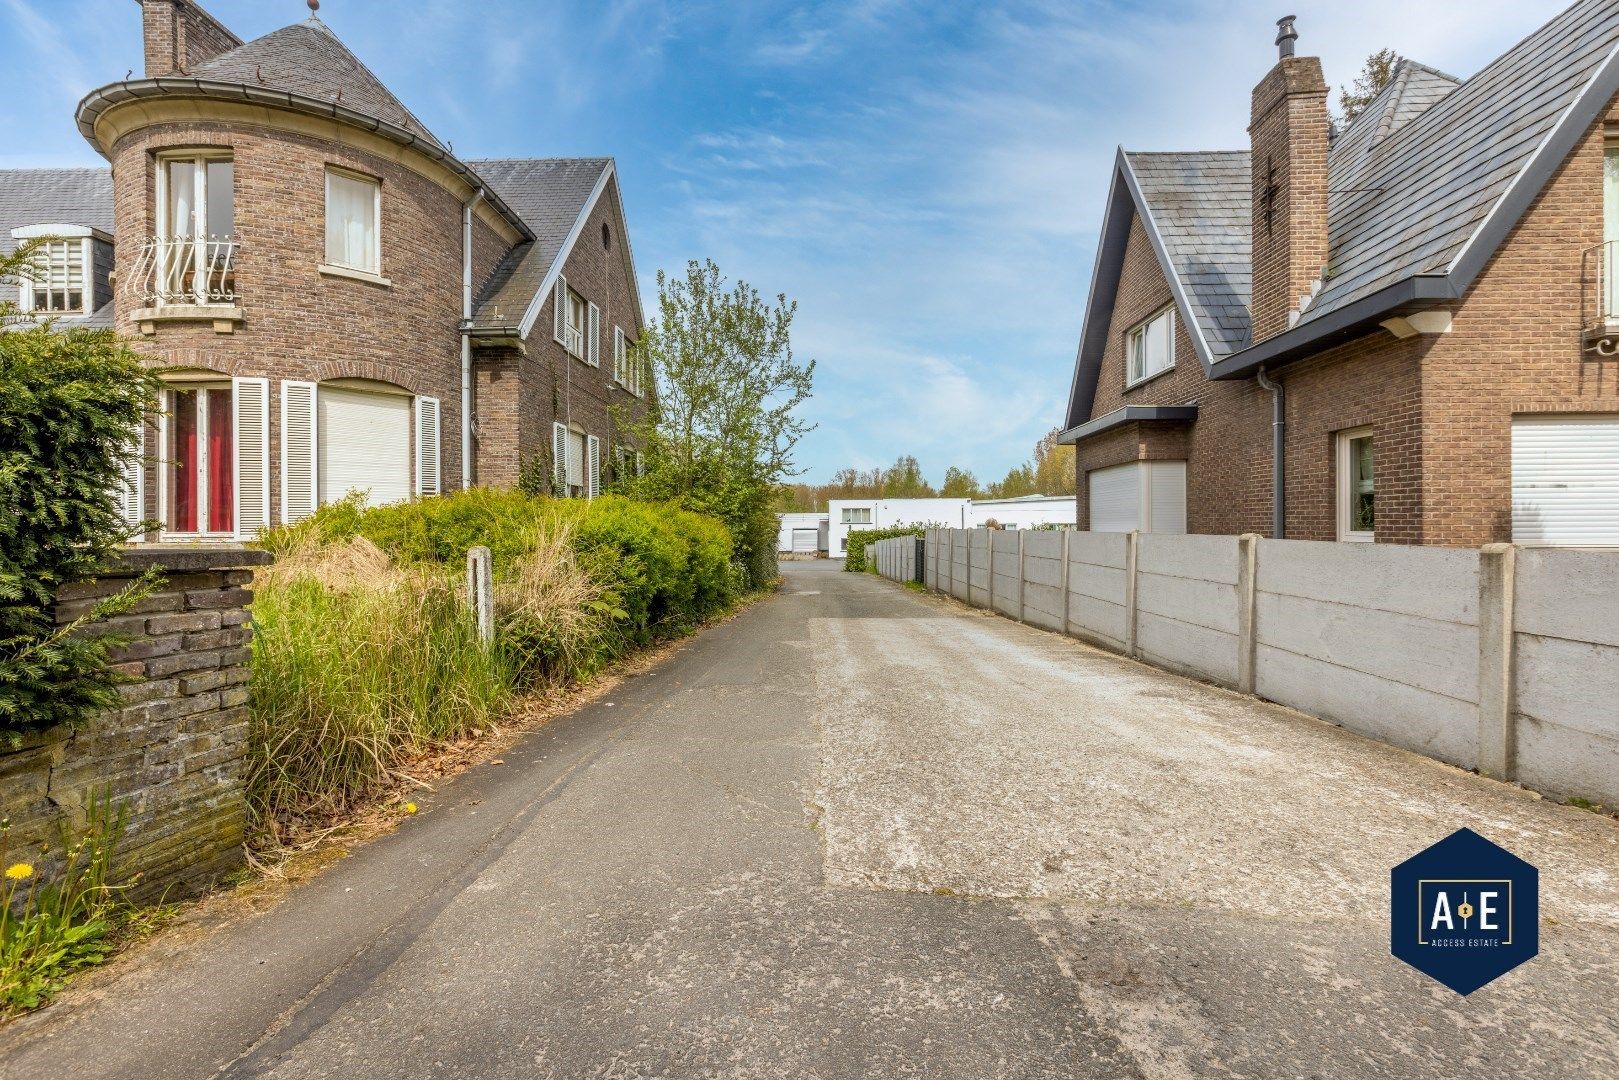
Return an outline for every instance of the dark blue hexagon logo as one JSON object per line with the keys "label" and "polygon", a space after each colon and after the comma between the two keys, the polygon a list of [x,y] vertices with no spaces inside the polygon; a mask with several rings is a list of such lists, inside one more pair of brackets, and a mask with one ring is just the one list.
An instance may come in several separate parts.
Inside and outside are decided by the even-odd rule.
{"label": "dark blue hexagon logo", "polygon": [[1391,870],[1391,953],[1459,994],[1468,995],[1538,954],[1538,869],[1465,827]]}

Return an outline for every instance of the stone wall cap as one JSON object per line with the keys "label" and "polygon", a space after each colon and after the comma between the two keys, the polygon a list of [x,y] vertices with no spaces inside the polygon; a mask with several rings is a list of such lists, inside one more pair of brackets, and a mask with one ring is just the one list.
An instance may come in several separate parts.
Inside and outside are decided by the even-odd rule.
{"label": "stone wall cap", "polygon": [[270,565],[275,559],[269,551],[237,544],[184,545],[144,544],[137,547],[126,547],[120,551],[114,567],[141,572],[153,567],[173,572],[188,572],[231,569]]}

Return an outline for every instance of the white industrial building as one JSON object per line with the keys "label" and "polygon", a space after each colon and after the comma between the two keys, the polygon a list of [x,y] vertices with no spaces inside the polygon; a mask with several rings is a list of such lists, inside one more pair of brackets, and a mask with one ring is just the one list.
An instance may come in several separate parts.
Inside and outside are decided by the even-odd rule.
{"label": "white industrial building", "polygon": [[850,529],[880,529],[907,526],[935,526],[955,528],[968,528],[970,499],[923,498],[919,499],[871,499],[829,500],[827,554],[832,558],[844,558],[847,551],[847,537]]}
{"label": "white industrial building", "polygon": [[1017,498],[977,500],[970,504],[968,527],[981,527],[993,522],[1005,529],[1026,529],[1044,527],[1074,527],[1077,521],[1077,501],[1073,495],[1050,496],[1044,495],[1030,495]]}
{"label": "white industrial building", "polygon": [[790,512],[779,514],[778,554],[814,555],[827,552],[828,513],[823,512]]}

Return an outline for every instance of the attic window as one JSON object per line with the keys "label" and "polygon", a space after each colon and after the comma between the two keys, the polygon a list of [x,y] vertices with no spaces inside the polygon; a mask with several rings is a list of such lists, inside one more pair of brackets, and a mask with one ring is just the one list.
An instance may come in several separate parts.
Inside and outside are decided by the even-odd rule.
{"label": "attic window", "polygon": [[1128,331],[1126,338],[1126,350],[1128,362],[1126,388],[1136,385],[1172,368],[1174,364],[1174,308],[1168,306]]}
{"label": "attic window", "polygon": [[85,309],[89,259],[87,239],[49,240],[36,254],[32,280],[23,281],[22,309],[39,313],[82,313]]}
{"label": "attic window", "polygon": [[610,228],[608,224],[604,222],[601,227],[601,238],[604,249],[610,249],[612,236]]}

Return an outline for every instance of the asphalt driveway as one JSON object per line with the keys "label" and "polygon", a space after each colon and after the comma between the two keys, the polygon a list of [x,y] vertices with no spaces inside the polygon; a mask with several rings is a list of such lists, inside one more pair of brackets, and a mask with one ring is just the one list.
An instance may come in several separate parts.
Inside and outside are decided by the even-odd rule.
{"label": "asphalt driveway", "polygon": [[[1619,1074],[1619,826],[1256,702],[823,563],[791,563],[784,594],[711,631],[663,665],[442,788],[417,816],[264,912],[152,949],[98,987],[0,1031],[0,1076],[162,1076],[1038,1076]],[[1542,955],[1464,1000],[1388,956],[1386,894],[1389,866],[1467,824],[1541,868]]]}

